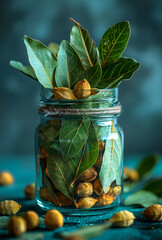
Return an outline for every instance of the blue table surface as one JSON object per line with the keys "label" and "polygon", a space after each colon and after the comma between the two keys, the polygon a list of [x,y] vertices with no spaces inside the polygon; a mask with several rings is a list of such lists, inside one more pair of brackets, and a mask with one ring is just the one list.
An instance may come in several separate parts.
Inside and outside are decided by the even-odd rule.
{"label": "blue table surface", "polygon": [[[14,175],[15,180],[14,184],[6,187],[0,187],[0,201],[5,200],[14,200],[22,205],[21,212],[24,212],[28,210],[33,210],[37,212],[41,217],[44,213],[36,204],[34,200],[28,200],[25,198],[24,191],[25,186],[35,180],[35,166],[34,157],[0,157],[0,171],[5,170],[9,171]],[[133,225],[128,228],[116,228],[114,227],[107,230],[101,235],[97,237],[91,240],[108,239],[113,239],[117,240],[122,239],[126,240],[141,239],[148,240],[155,239],[162,239],[162,224],[158,222],[151,222],[146,220],[141,214],[144,208],[130,207],[122,206],[108,210],[108,219],[115,212],[122,210],[127,210],[133,212],[136,218]],[[67,222],[69,223],[65,222],[64,227],[56,230],[48,230],[43,227],[43,225],[35,230],[19,237],[18,239],[24,240],[27,239],[32,239],[39,233],[40,233],[37,239],[60,239],[58,233],[65,231],[71,231],[79,228],[84,225],[89,225],[91,221],[89,218],[85,219],[84,223],[73,223],[72,218]],[[127,157],[124,162],[124,165],[130,167],[135,167],[138,163],[142,156],[137,156],[135,157]],[[162,176],[162,158],[154,170],[153,176]],[[7,231],[5,230],[0,230],[0,239],[13,239],[12,237],[8,238]],[[103,221],[101,220],[96,223],[102,223]],[[94,219],[92,216],[92,224]],[[28,235],[32,233],[34,235]],[[126,195],[123,196],[126,197]]]}

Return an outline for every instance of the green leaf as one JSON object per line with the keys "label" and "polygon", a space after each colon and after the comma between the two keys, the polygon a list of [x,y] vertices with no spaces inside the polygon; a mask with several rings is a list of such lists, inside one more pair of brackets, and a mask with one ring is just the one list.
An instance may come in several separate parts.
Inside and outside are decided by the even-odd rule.
{"label": "green leaf", "polygon": [[57,87],[66,87],[71,88],[77,83],[77,79],[80,74],[83,70],[83,67],[79,58],[76,52],[70,44],[65,40],[64,39],[61,43],[57,57],[58,61],[55,75],[55,79]]}
{"label": "green leaf", "polygon": [[102,100],[110,101],[110,103],[112,103],[111,100],[112,102],[113,98],[111,98],[112,93],[107,91],[103,90],[100,91],[96,90],[96,94],[92,95],[91,95],[87,98],[85,99],[88,100],[92,100],[90,101],[97,100],[101,100],[104,101]]}
{"label": "green leaf", "polygon": [[22,72],[26,75],[34,79],[34,80],[38,80],[32,67],[30,66],[24,66],[21,62],[15,61],[10,61],[10,65],[15,68],[21,72]]}
{"label": "green leaf", "polygon": [[143,188],[145,190],[151,191],[153,193],[160,197],[162,197],[162,178],[156,178],[158,179],[154,179],[147,183]]}
{"label": "green leaf", "polygon": [[94,126],[96,130],[98,140],[107,140],[108,132],[108,131],[110,127],[109,125],[104,125],[104,126],[97,124],[99,123],[94,123]]}
{"label": "green leaf", "polygon": [[69,160],[71,158],[75,157],[81,150],[87,140],[88,136],[88,131],[90,123],[89,121],[81,120],[82,121],[74,120],[63,120],[60,132],[60,138],[59,136],[60,142],[62,154],[62,155],[65,161]]}
{"label": "green leaf", "polygon": [[90,68],[97,63],[97,49],[94,42],[89,36],[89,34],[87,30],[83,28],[82,27],[81,25],[71,18],[71,19],[75,24],[72,29],[70,36],[70,42],[71,46],[75,49],[80,59],[85,70]]}
{"label": "green leaf", "polygon": [[130,195],[130,196],[125,199],[124,204],[124,205],[128,206],[133,205],[139,205],[143,207],[149,207],[150,205],[158,203],[160,199],[154,194],[151,192],[143,190],[139,190],[141,191],[138,191]]}
{"label": "green leaf", "polygon": [[49,49],[49,48],[42,44],[40,41],[36,40],[33,39],[26,36],[24,36],[24,42],[26,46],[28,55],[29,61],[34,70],[39,82],[46,88],[54,88],[54,71],[56,67],[57,63],[56,57],[55,56]]}
{"label": "green leaf", "polygon": [[94,126],[92,122],[89,132],[88,139],[85,149],[85,150],[83,154],[83,158],[80,159],[78,166],[78,170],[76,171],[77,177],[78,178],[82,173],[88,169],[93,166],[97,159],[99,150],[98,145],[98,143],[96,131]]}
{"label": "green leaf", "polygon": [[55,56],[56,56],[59,50],[59,46],[60,48],[59,44],[52,42],[48,45],[48,46],[51,51],[52,51]]}
{"label": "green leaf", "polygon": [[105,63],[113,61],[119,59],[127,45],[129,39],[130,33],[130,29],[129,22],[127,21],[122,21],[124,22],[120,22],[109,28],[104,34],[99,44],[99,48],[98,46],[100,56],[100,60],[103,67],[105,64]]}
{"label": "green leaf", "polygon": [[5,229],[7,226],[10,219],[10,216],[0,216],[0,229]]}
{"label": "green leaf", "polygon": [[53,142],[55,138],[59,135],[60,126],[56,125],[53,124],[53,121],[49,121],[51,122],[47,124],[42,128],[42,132],[44,136],[45,136],[48,141]]}
{"label": "green leaf", "polygon": [[115,126],[113,122],[109,129],[108,137],[105,145],[105,149],[102,162],[101,169],[99,175],[102,187],[106,194],[107,186],[110,186],[113,181],[116,180],[116,184],[119,185],[121,184],[121,172],[120,167],[121,169],[122,150],[121,138],[118,130]]}
{"label": "green leaf", "polygon": [[145,176],[150,174],[150,173],[156,165],[159,160],[159,156],[160,157],[158,154],[151,154],[153,155],[149,155],[143,158],[139,163],[137,167],[138,175],[139,173],[139,178],[141,178],[145,177]]}
{"label": "green leaf", "polygon": [[[32,240],[30,239],[35,240],[44,239],[45,237],[43,233],[41,232],[32,232],[34,233],[31,232],[27,233],[29,232],[25,233],[21,236],[20,235],[18,239],[21,240]],[[13,239],[15,239],[14,237]]]}
{"label": "green leaf", "polygon": [[65,162],[60,155],[52,154],[50,154],[47,160],[47,169],[51,180],[55,187],[65,195],[72,200],[73,200],[74,190],[75,187],[72,187],[71,184],[75,176],[76,168],[77,167],[75,161],[72,159],[68,160],[70,161]]}
{"label": "green leaf", "polygon": [[104,223],[96,225],[82,227],[75,231],[71,232],[62,232],[61,235],[63,238],[68,239],[78,239],[78,240],[83,238],[84,239],[94,238],[104,233],[105,230],[109,229],[112,225],[112,223],[111,222],[107,222],[105,223]]}
{"label": "green leaf", "polygon": [[133,59],[127,58],[120,58],[118,61],[110,63],[104,67],[103,66],[102,72],[102,76],[100,81],[98,85],[96,86],[99,88],[112,88],[116,87],[120,84],[122,80],[130,79],[135,71],[139,68],[140,64],[140,63]]}

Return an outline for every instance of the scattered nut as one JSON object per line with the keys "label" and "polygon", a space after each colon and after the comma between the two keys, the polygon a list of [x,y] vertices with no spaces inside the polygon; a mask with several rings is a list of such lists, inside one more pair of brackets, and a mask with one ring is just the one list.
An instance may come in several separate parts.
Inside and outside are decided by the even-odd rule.
{"label": "scattered nut", "polygon": [[16,236],[16,237],[20,235],[21,235],[26,232],[27,228],[25,220],[21,217],[14,216],[13,215],[9,221],[8,226],[8,230],[9,234],[13,235],[11,236]]}
{"label": "scattered nut", "polygon": [[92,195],[93,191],[93,187],[91,183],[89,182],[82,182],[84,183],[79,183],[76,188],[76,194],[81,197],[87,197],[91,195]]}
{"label": "scattered nut", "polygon": [[82,174],[79,178],[79,180],[84,181],[88,182],[86,181],[92,181],[96,178],[97,174],[97,172],[95,168],[93,167],[92,167],[88,169],[84,172]]}
{"label": "scattered nut", "polygon": [[24,216],[25,221],[26,221],[28,231],[29,230],[35,229],[38,225],[39,223],[39,216],[33,211],[27,211]]}
{"label": "scattered nut", "polygon": [[39,192],[40,196],[40,198],[46,201],[51,201],[52,197],[51,195],[45,187],[42,187]]}
{"label": "scattered nut", "polygon": [[[100,179],[99,178],[95,180],[93,184],[94,191],[96,194],[100,196],[100,195],[104,194],[104,191],[101,185]],[[107,186],[107,190],[106,193],[109,191],[110,187],[111,186]]]}
{"label": "scattered nut", "polygon": [[116,197],[118,194],[119,196],[119,194],[121,191],[121,186],[117,186],[113,187],[110,187],[110,189],[108,193],[110,195],[114,197]]}
{"label": "scattered nut", "polygon": [[86,79],[82,79],[84,80],[80,81],[76,84],[74,90],[75,88],[75,96],[79,99],[83,99],[89,97],[91,94],[91,87],[87,80]]}
{"label": "scattered nut", "polygon": [[128,227],[133,224],[135,218],[134,214],[128,211],[124,210],[125,211],[120,211],[114,214],[110,220],[109,221],[113,223],[115,226],[120,227]]}
{"label": "scattered nut", "polygon": [[35,197],[35,185],[36,184],[32,183],[28,185],[27,185],[24,190],[26,197],[26,198],[30,199],[34,199]]}
{"label": "scattered nut", "polygon": [[13,177],[9,172],[3,171],[4,172],[0,172],[0,185],[4,185],[3,186],[12,184],[14,182],[14,178]]}
{"label": "scattered nut", "polygon": [[102,140],[100,140],[98,141],[99,145],[99,151],[103,151],[105,144]]}
{"label": "scattered nut", "polygon": [[72,206],[73,204],[73,202],[66,196],[61,192],[56,192],[56,196],[57,200],[53,198],[52,197],[51,202],[57,206]]}
{"label": "scattered nut", "polygon": [[21,206],[22,205],[20,205],[16,202],[12,200],[4,200],[6,201],[1,201],[0,204],[0,214],[5,215],[9,215],[7,216],[15,214],[20,210]]}
{"label": "scattered nut", "polygon": [[138,172],[134,169],[129,169],[131,168],[124,167],[123,174],[124,172],[124,179],[130,181],[134,182],[138,181],[139,177],[139,176]]}
{"label": "scattered nut", "polygon": [[152,205],[147,208],[142,212],[143,216],[150,220],[155,221],[161,221],[162,219],[162,205],[156,204],[154,204]]}
{"label": "scattered nut", "polygon": [[115,199],[115,198],[110,195],[106,194],[101,195],[98,199],[97,204],[96,202],[96,206],[104,206],[102,207],[110,205]]}
{"label": "scattered nut", "polygon": [[83,197],[85,198],[80,198],[77,204],[78,206],[78,208],[88,209],[92,207],[97,201],[97,199],[90,197]]}
{"label": "scattered nut", "polygon": [[54,92],[55,99],[63,100],[67,100],[67,99],[71,100],[75,100],[77,99],[74,95],[73,91],[68,88],[64,87],[54,87],[53,94]]}
{"label": "scattered nut", "polygon": [[45,224],[48,229],[55,229],[59,228],[63,226],[63,215],[57,210],[49,210],[45,215]]}

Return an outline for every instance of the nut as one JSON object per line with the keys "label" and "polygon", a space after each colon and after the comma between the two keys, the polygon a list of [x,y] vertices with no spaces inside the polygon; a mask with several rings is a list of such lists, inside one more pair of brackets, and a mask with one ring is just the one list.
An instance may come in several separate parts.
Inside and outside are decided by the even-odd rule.
{"label": "nut", "polygon": [[99,92],[97,88],[91,88],[91,95],[95,95]]}
{"label": "nut", "polygon": [[77,99],[74,95],[73,91],[68,88],[64,87],[54,87],[53,94],[54,92],[55,99],[62,100],[67,100],[67,99],[71,100],[75,100]]}
{"label": "nut", "polygon": [[51,202],[57,206],[72,206],[73,204],[73,202],[66,196],[61,192],[57,192],[56,195],[57,200],[53,198],[52,197]]}
{"label": "nut", "polygon": [[102,151],[104,149],[105,143],[101,140],[98,141],[99,147],[99,151]]}
{"label": "nut", "polygon": [[3,171],[4,172],[0,172],[0,185],[5,185],[3,186],[8,185],[9,185],[13,183],[14,182],[14,178],[13,177],[9,172]]}
{"label": "nut", "polygon": [[108,193],[110,195],[114,197],[116,197],[118,194],[119,196],[119,194],[121,191],[121,186],[114,186],[116,187],[111,187]]}
{"label": "nut", "polygon": [[22,205],[20,205],[16,202],[12,200],[4,200],[6,201],[1,201],[0,204],[0,214],[5,215],[11,215],[15,214],[20,210],[21,206]]}
{"label": "nut", "polygon": [[40,196],[40,198],[46,201],[51,201],[52,197],[51,195],[45,187],[42,187],[39,192]]}
{"label": "nut", "polygon": [[57,210],[49,210],[45,215],[45,224],[48,229],[55,229],[59,228],[63,226],[63,215]]}
{"label": "nut", "polygon": [[41,158],[48,158],[49,154],[48,153],[43,146],[40,151],[40,154]]}
{"label": "nut", "polygon": [[29,230],[35,229],[38,225],[39,223],[39,216],[33,211],[27,211],[24,216],[25,221],[26,221],[28,231]]}
{"label": "nut", "polygon": [[83,172],[79,178],[79,180],[84,181],[88,182],[86,181],[92,181],[96,178],[97,174],[97,172],[95,168],[93,167],[92,167],[88,169],[84,172]]}
{"label": "nut", "polygon": [[110,195],[106,194],[101,195],[98,199],[98,202],[95,204],[98,206],[104,206],[102,207],[110,205],[115,199],[115,198]]}
{"label": "nut", "polygon": [[124,210],[125,211],[120,211],[114,214],[110,220],[109,221],[113,223],[115,226],[120,227],[128,227],[133,224],[135,217],[131,212]]}
{"label": "nut", "polygon": [[83,197],[85,198],[80,198],[77,204],[78,206],[78,208],[88,209],[92,207],[97,201],[97,199],[90,197]]}
{"label": "nut", "polygon": [[16,237],[26,232],[27,228],[26,223],[24,219],[22,217],[12,216],[9,222],[8,223],[8,230],[9,234],[13,235],[11,236],[16,236]]}
{"label": "nut", "polygon": [[94,166],[97,167],[99,167],[100,166],[102,162],[102,158],[100,152],[99,154],[96,161]]}
{"label": "nut", "polygon": [[124,174],[124,179],[130,181],[134,182],[138,181],[139,177],[139,176],[138,172],[134,169],[129,168],[125,167],[124,168],[123,172]]}
{"label": "nut", "polygon": [[[100,195],[104,194],[104,191],[101,185],[100,179],[99,178],[95,180],[93,184],[94,191],[97,195],[101,196]],[[110,186],[107,186],[106,193],[110,190]]]}
{"label": "nut", "polygon": [[87,197],[91,195],[92,195],[93,191],[93,187],[91,183],[89,182],[82,182],[84,183],[79,183],[76,188],[76,194],[81,197]]}
{"label": "nut", "polygon": [[36,184],[32,183],[28,185],[27,185],[24,190],[26,197],[26,198],[30,199],[34,199],[35,197],[35,185]]}
{"label": "nut", "polygon": [[80,81],[76,84],[74,90],[75,88],[75,96],[79,99],[83,99],[89,97],[91,94],[91,87],[87,80],[85,79],[84,79]]}
{"label": "nut", "polygon": [[150,220],[154,221],[158,221],[162,220],[162,205],[157,204],[153,204],[155,205],[152,205],[147,208],[142,212],[143,216]]}

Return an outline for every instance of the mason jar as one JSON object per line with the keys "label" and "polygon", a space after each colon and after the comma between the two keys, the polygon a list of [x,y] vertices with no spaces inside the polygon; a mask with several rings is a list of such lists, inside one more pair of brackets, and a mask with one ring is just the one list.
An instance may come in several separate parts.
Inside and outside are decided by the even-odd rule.
{"label": "mason jar", "polygon": [[[42,88],[40,105],[39,109],[40,123],[36,130],[36,200],[38,205],[44,210],[57,209],[65,215],[70,216],[85,216],[103,214],[107,212],[109,208],[114,207],[120,204],[122,199],[123,152],[123,132],[121,128],[117,123],[117,119],[121,111],[121,107],[118,98],[118,88],[103,90],[94,90],[88,98],[71,100],[65,99],[55,99],[55,89],[48,89]],[[64,95],[64,89],[62,89],[62,95]]]}

